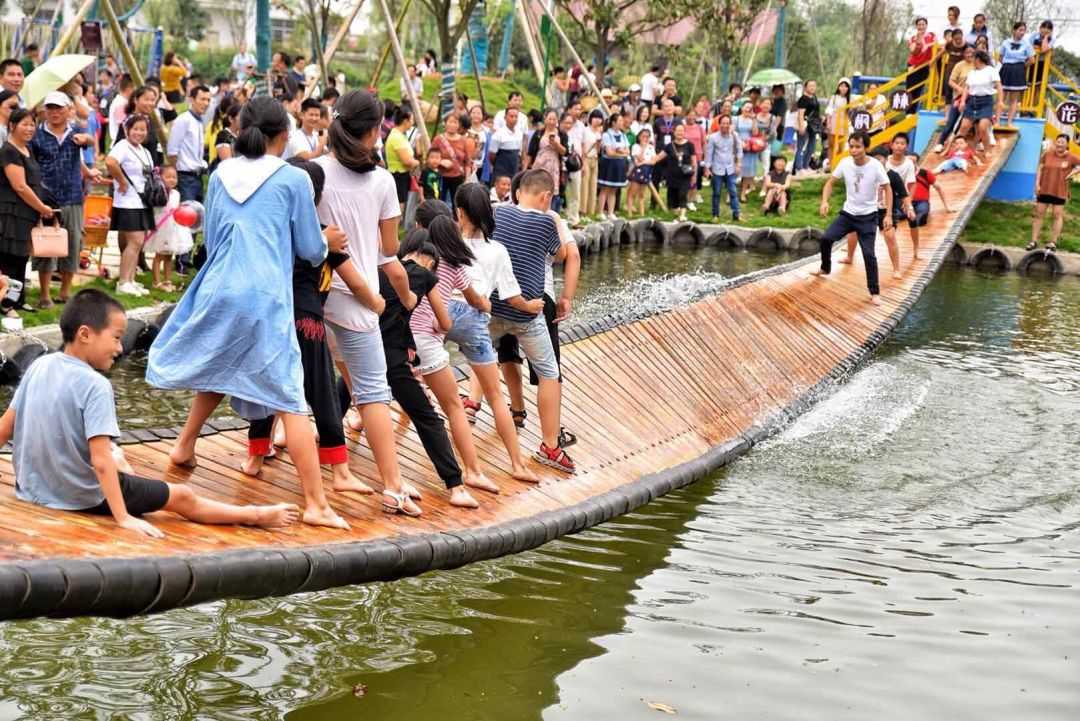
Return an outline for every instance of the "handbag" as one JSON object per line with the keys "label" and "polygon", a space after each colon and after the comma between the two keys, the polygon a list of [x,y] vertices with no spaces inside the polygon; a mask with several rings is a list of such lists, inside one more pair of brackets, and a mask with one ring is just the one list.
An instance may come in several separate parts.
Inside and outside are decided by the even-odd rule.
{"label": "handbag", "polygon": [[766,141],[764,136],[760,134],[752,134],[743,144],[743,148],[744,152],[755,153],[759,153],[765,150],[766,146]]}
{"label": "handbag", "polygon": [[60,226],[58,217],[54,215],[52,225],[45,226],[40,218],[36,226],[31,229],[31,251],[33,256],[37,258],[54,258],[65,257],[69,254],[68,237],[68,231]]}
{"label": "handbag", "polygon": [[575,151],[571,151],[565,161],[565,168],[568,173],[574,173],[580,171],[582,167],[582,161],[580,155]]}

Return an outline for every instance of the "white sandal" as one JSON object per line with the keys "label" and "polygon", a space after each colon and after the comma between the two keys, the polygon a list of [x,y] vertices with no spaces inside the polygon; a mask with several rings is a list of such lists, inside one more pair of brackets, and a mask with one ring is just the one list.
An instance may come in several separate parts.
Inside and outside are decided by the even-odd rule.
{"label": "white sandal", "polygon": [[[422,511],[409,511],[406,505],[410,500],[406,494],[401,494],[385,489],[383,493],[382,512],[390,514],[398,514],[413,518],[421,516]],[[394,503],[387,503],[387,498],[391,499]]]}

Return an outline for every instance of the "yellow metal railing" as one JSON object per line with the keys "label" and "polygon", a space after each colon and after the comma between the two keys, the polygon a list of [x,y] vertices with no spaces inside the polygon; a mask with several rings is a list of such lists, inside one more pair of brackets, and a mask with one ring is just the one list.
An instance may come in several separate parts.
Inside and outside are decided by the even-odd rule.
{"label": "yellow metal railing", "polygon": [[[947,79],[944,75],[949,55],[937,47],[931,60],[908,71],[835,111],[834,133],[831,137],[830,157],[833,165],[847,155],[847,139],[851,130],[851,117],[856,111],[880,112],[883,104],[885,109],[881,116],[874,119],[870,129],[872,145],[888,141],[899,132],[911,130],[917,123],[916,115],[908,113],[906,109],[893,109],[889,97],[898,90],[919,91],[919,109],[942,110],[945,106],[945,86]],[[1080,89],[1051,62],[1052,51],[1027,69],[1028,87],[1020,99],[1019,111],[1045,117],[1049,100],[1054,106],[1066,97],[1050,85],[1059,78],[1080,96]],[[910,85],[907,80],[924,69],[929,70],[925,79]],[[1080,132],[1080,123],[1074,127]]]}
{"label": "yellow metal railing", "polygon": [[[1061,132],[1067,132],[1071,135],[1070,148],[1073,153],[1080,154],[1080,144],[1076,143],[1076,138],[1080,137],[1080,118],[1070,126],[1066,126],[1056,118],[1056,109],[1061,103],[1066,102],[1080,103],[1080,88],[1067,76],[1056,67],[1048,64],[1047,76],[1043,91],[1044,104],[1047,121],[1044,130],[1044,137],[1052,140]],[[1071,95],[1067,95],[1053,86],[1064,85],[1071,91]]]}
{"label": "yellow metal railing", "polygon": [[[876,145],[889,140],[896,134],[914,128],[917,123],[917,114],[909,113],[907,108],[893,109],[890,96],[895,92],[905,89],[910,96],[920,94],[919,107],[927,107],[927,103],[940,101],[940,81],[939,58],[943,53],[936,51],[935,56],[928,62],[913,68],[834,111],[830,153],[832,167],[847,154],[847,139],[852,129],[851,124],[853,114],[863,110],[873,115],[880,113],[879,117],[873,118],[870,130],[872,144]],[[909,77],[923,70],[929,70],[925,79],[909,85]]]}

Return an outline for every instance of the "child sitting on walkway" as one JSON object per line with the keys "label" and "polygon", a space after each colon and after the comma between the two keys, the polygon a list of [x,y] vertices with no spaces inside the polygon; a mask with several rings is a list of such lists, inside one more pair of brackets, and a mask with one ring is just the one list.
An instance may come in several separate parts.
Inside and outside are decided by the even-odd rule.
{"label": "child sitting on walkway", "polygon": [[934,174],[939,174],[955,170],[960,170],[966,173],[968,170],[968,162],[972,161],[978,166],[982,166],[983,164],[968,145],[964,137],[958,136],[954,140],[950,150],[947,153],[946,159],[934,169]]}
{"label": "child sitting on walkway", "polygon": [[59,322],[64,343],[64,351],[45,356],[32,365],[18,387],[10,407],[0,420],[0,444],[14,438],[15,494],[21,499],[52,508],[112,516],[120,527],[159,539],[166,534],[138,516],[160,510],[170,511],[197,523],[242,524],[277,528],[299,519],[299,508],[291,503],[268,506],[237,506],[201,498],[187,485],[170,484],[117,471],[110,440],[119,436],[112,386],[98,371],[107,371],[122,351],[121,342],[128,323],[122,305],[98,289],[85,289],[75,295],[64,310]]}

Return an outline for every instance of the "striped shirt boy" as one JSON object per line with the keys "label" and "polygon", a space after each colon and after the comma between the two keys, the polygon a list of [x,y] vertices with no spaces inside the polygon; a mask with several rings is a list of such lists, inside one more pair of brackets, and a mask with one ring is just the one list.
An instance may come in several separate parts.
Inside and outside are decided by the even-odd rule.
{"label": "striped shirt boy", "polygon": [[[542,299],[544,291],[545,269],[548,256],[556,254],[561,246],[558,228],[554,220],[542,211],[526,209],[511,205],[500,205],[495,210],[495,230],[493,239],[506,247],[509,254],[514,275],[521,289],[521,295],[526,300]],[[497,291],[491,295],[492,316],[516,323],[530,323],[536,316],[517,310],[501,299]]]}

